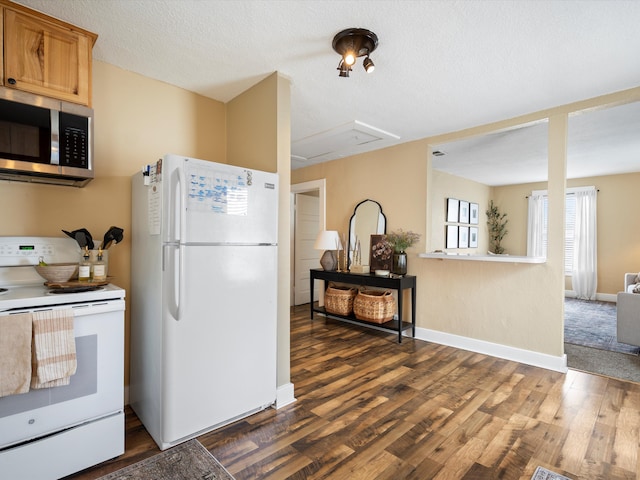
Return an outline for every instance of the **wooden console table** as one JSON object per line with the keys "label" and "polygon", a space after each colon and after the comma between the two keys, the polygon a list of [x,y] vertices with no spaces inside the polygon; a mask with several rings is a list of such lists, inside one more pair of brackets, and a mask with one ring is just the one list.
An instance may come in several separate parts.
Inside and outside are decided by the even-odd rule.
{"label": "wooden console table", "polygon": [[[328,317],[349,323],[367,327],[378,330],[398,334],[398,342],[402,343],[402,332],[411,328],[412,337],[415,337],[416,313],[416,277],[410,275],[387,277],[377,276],[373,274],[365,274],[331,271],[326,271],[322,269],[310,269],[310,309],[311,321],[315,312],[324,314]],[[359,320],[353,315],[345,316],[326,312],[325,307],[314,306],[313,296],[315,280],[325,280],[325,290],[330,281],[338,283],[385,288],[397,291],[397,310],[398,320],[393,320],[380,324]],[[402,321],[403,307],[403,293],[404,289],[411,289],[411,323]]]}

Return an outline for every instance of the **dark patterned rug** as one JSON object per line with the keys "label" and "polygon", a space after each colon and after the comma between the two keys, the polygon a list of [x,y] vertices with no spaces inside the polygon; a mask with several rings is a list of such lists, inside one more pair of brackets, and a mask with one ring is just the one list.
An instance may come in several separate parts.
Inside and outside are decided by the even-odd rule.
{"label": "dark patterned rug", "polygon": [[154,456],[99,478],[98,480],[201,480],[234,480],[233,476],[220,464],[202,444],[195,439],[186,442],[162,452]]}
{"label": "dark patterned rug", "polygon": [[531,480],[571,480],[567,477],[551,471],[539,466],[534,473]]}
{"label": "dark patterned rug", "polygon": [[640,347],[619,343],[616,338],[616,304],[612,302],[592,301],[565,298],[565,314],[564,331],[566,343],[633,355],[639,355]]}

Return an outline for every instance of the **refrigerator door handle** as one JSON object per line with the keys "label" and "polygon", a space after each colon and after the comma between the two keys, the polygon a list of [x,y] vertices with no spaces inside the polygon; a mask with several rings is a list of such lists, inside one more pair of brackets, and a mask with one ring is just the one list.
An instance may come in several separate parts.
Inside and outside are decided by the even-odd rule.
{"label": "refrigerator door handle", "polygon": [[166,217],[168,222],[167,235],[165,241],[169,243],[177,243],[182,242],[186,234],[186,216],[185,212],[186,204],[186,192],[185,177],[181,168],[177,168],[171,175],[170,183],[169,200],[167,207],[168,212]]}
{"label": "refrigerator door handle", "polygon": [[183,306],[185,305],[184,272],[184,246],[177,244],[165,244],[163,247],[163,271],[168,265],[171,282],[169,286],[168,304],[168,308],[173,319],[177,321],[181,320],[183,311]]}
{"label": "refrigerator door handle", "polygon": [[178,248],[178,262],[179,262],[177,270],[177,288],[178,292],[177,297],[178,298],[176,311],[175,318],[177,321],[181,321],[183,310],[185,303],[185,291],[186,293],[184,282],[185,278],[184,271],[184,265],[185,245],[180,244]]}
{"label": "refrigerator door handle", "polygon": [[180,246],[174,243],[163,245],[162,260],[162,270],[166,272],[169,280],[166,285],[169,290],[167,297],[167,307],[171,316],[175,320],[180,320],[180,300],[181,290],[180,285],[181,263]]}
{"label": "refrigerator door handle", "polygon": [[176,239],[181,243],[186,241],[186,211],[187,193],[185,181],[185,174],[182,168],[176,169],[179,189],[178,195],[176,195],[176,204],[178,219],[179,237]]}

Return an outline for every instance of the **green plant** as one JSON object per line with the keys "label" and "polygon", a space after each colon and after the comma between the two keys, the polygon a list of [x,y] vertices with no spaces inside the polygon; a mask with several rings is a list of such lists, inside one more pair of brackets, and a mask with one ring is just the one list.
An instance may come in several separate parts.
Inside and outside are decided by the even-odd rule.
{"label": "green plant", "polygon": [[501,213],[498,207],[491,200],[488,209],[486,210],[490,249],[495,254],[504,254],[504,247],[501,246],[501,242],[508,232],[506,228],[508,221],[506,213]]}
{"label": "green plant", "polygon": [[404,252],[408,248],[412,246],[419,241],[421,235],[410,231],[404,231],[401,229],[390,233],[386,235],[386,239],[396,253]]}

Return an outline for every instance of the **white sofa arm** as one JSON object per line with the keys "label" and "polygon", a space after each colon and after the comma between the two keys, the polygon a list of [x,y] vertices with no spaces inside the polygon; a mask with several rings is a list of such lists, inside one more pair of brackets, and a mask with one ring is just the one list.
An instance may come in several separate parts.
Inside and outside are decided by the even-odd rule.
{"label": "white sofa arm", "polygon": [[616,308],[617,314],[617,341],[623,343],[631,345],[640,346],[640,294],[626,293],[621,292],[617,294],[617,304]]}
{"label": "white sofa arm", "polygon": [[636,283],[635,280],[638,275],[637,273],[625,273],[624,289],[625,293],[630,285],[634,285]]}

